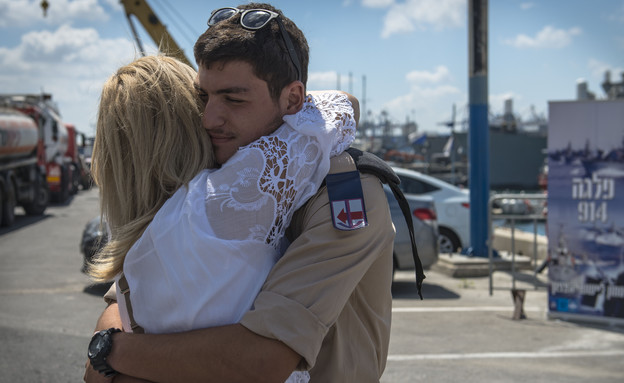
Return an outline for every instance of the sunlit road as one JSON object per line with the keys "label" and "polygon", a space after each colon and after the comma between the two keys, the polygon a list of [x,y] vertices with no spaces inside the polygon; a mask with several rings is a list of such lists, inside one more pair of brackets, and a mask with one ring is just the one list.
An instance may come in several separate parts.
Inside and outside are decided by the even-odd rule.
{"label": "sunlit road", "polygon": [[510,290],[511,279],[508,273],[498,272],[494,274],[494,292],[490,297],[488,278],[456,279],[431,271],[427,275],[424,301],[415,300],[413,289],[413,277],[407,273],[400,273],[394,285],[393,323],[389,358],[382,382],[434,382],[438,383],[469,382],[542,382],[546,383],[623,382],[624,378],[621,362],[624,358],[624,327],[614,328],[547,319],[547,297],[545,276],[538,279],[536,291],[532,273],[519,274],[516,287],[527,290],[524,308],[527,320],[512,320],[514,307]]}
{"label": "sunlit road", "polygon": [[97,318],[103,307],[103,300],[97,296],[99,290],[90,287],[88,278],[81,273],[82,257],[79,248],[81,233],[87,221],[98,214],[98,189],[81,191],[64,205],[53,205],[47,209],[45,216],[36,218],[18,215],[16,225],[9,229],[0,229],[0,345],[0,382],[81,382],[86,356],[86,347]]}
{"label": "sunlit road", "polygon": [[[495,289],[493,297],[488,294],[488,278],[454,279],[429,270],[424,289],[425,301],[416,299],[412,273],[399,272],[393,289],[394,299],[393,326],[389,357],[382,383],[433,382],[437,383],[466,382],[623,382],[624,378],[621,362],[624,358],[624,333],[623,329],[570,323],[546,319],[546,294],[542,278],[537,291],[529,283],[519,283],[528,290],[524,309],[529,319],[512,321],[513,306],[509,290],[509,276],[503,272],[495,274]],[[93,287],[81,272],[82,258],[78,248],[82,230],[87,221],[98,214],[97,188],[77,195],[67,204],[50,207],[43,218],[18,216],[17,225],[10,229],[0,229],[0,376],[0,382],[81,382],[87,345],[96,320],[103,307],[101,286]],[[531,275],[522,275],[523,280],[529,280]]]}

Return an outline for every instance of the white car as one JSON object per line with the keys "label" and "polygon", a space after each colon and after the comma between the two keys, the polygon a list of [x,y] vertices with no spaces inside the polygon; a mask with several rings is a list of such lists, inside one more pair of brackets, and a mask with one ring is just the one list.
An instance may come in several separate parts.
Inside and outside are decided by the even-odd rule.
{"label": "white car", "polygon": [[435,203],[439,233],[439,253],[451,253],[459,251],[470,244],[470,215],[469,192],[434,177],[410,170],[392,166],[395,172],[401,180],[400,187],[404,194],[411,194],[431,196]]}

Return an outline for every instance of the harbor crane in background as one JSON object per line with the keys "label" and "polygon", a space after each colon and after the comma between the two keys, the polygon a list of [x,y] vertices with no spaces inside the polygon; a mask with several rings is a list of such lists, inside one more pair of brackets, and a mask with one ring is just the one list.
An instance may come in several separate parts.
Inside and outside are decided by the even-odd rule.
{"label": "harbor crane in background", "polygon": [[[161,23],[158,17],[153,10],[145,0],[119,0],[124,8],[129,25],[140,52],[144,56],[145,50],[133,22],[132,15],[138,20],[162,53],[175,58],[194,68],[196,67],[187,57],[182,49],[169,33],[165,25]],[[47,11],[50,5],[48,1],[42,0],[40,4],[45,18],[47,15]]]}
{"label": "harbor crane in background", "polygon": [[146,1],[142,0],[119,0],[125,10],[127,19],[141,54],[145,56],[145,51],[132,20],[132,14],[138,20],[162,53],[169,56],[176,58],[181,61],[194,68],[196,67],[186,56],[184,52],[175,41],[167,30],[166,26],[162,24],[155,13]]}
{"label": "harbor crane in background", "polygon": [[456,150],[455,145],[456,145],[455,140],[456,113],[456,106],[454,103],[452,106],[452,115],[450,121],[438,123],[438,125],[442,125],[447,127],[451,129],[449,139],[447,143],[444,148],[445,155],[447,151],[450,157],[451,171],[451,179],[453,184],[456,184],[457,182],[455,175],[455,154]]}

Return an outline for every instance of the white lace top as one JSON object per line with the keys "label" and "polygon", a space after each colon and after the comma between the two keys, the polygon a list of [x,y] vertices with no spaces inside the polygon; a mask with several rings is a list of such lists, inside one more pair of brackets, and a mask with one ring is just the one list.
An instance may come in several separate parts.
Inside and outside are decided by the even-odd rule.
{"label": "white lace top", "polygon": [[[315,194],[329,170],[329,158],[345,150],[355,138],[355,124],[352,107],[345,95],[338,93],[324,93],[306,99],[303,109],[297,114],[284,116],[285,123],[271,135],[263,137],[241,149],[218,170],[204,170],[191,181],[188,187],[182,187],[161,208],[142,236],[128,252],[124,265],[135,321],[149,333],[169,333],[235,323],[248,311],[272,267],[279,257],[280,242],[294,212]],[[125,330],[130,328],[125,302],[118,289],[118,301]],[[288,382],[307,382],[306,373],[293,373]]]}

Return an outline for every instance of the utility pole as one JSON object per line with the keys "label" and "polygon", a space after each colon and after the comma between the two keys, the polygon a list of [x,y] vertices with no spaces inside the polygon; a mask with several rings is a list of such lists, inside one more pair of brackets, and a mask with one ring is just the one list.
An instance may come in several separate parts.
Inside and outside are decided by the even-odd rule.
{"label": "utility pole", "polygon": [[456,180],[455,171],[455,157],[456,147],[457,143],[455,143],[455,130],[456,110],[456,106],[457,105],[453,104],[452,113],[452,119],[450,124],[451,132],[451,145],[450,149],[451,151],[450,155],[451,167],[451,178],[453,185],[457,184]]}
{"label": "utility pole", "polygon": [[488,214],[490,190],[489,179],[489,149],[490,145],[488,115],[488,0],[469,0],[469,113],[469,160],[470,216],[470,234],[473,256],[488,257],[487,241],[489,230]]}
{"label": "utility pole", "polygon": [[362,115],[364,118],[364,122],[367,122],[367,118],[366,101],[366,75],[363,75],[362,78]]}

